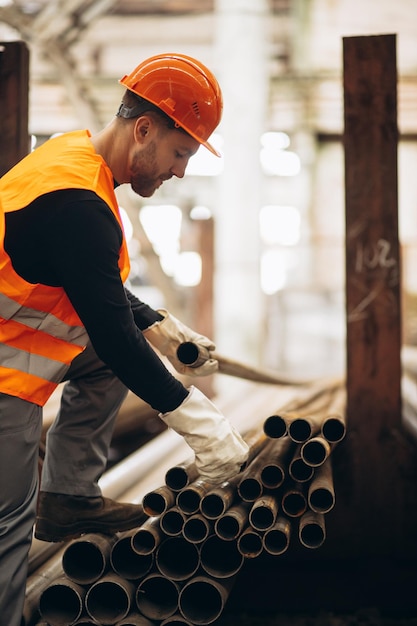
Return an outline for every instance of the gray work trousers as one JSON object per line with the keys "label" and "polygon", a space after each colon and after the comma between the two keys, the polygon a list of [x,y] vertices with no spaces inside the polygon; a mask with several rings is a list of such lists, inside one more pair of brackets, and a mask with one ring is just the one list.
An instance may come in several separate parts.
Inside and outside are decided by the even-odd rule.
{"label": "gray work trousers", "polygon": [[[100,361],[92,347],[88,346],[85,351],[74,360],[63,380],[67,381],[63,388],[60,410],[48,433],[45,458],[42,471],[41,490],[50,492],[89,496],[101,495],[98,481],[105,468],[115,420],[119,409],[127,393],[127,389],[108,367]],[[0,394],[0,626],[20,626],[24,604],[28,559],[36,511],[38,483],[38,459],[39,445],[42,429],[42,408],[29,402],[4,394]]]}

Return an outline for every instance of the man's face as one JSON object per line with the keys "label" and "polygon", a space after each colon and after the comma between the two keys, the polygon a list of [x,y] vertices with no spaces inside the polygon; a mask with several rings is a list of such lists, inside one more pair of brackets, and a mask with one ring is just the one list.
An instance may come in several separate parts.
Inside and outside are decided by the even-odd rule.
{"label": "man's face", "polygon": [[146,144],[136,148],[133,156],[130,171],[130,183],[133,190],[142,197],[151,197],[163,182],[175,176],[182,179],[190,157],[195,154],[200,144],[190,136],[181,131],[164,129],[155,133]]}

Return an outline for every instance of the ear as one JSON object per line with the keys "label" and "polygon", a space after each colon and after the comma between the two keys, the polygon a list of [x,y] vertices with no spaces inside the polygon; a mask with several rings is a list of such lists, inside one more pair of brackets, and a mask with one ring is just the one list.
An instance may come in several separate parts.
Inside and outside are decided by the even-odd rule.
{"label": "ear", "polygon": [[142,144],[147,142],[149,133],[150,132],[151,122],[150,118],[144,115],[136,119],[134,130],[135,139],[138,143]]}

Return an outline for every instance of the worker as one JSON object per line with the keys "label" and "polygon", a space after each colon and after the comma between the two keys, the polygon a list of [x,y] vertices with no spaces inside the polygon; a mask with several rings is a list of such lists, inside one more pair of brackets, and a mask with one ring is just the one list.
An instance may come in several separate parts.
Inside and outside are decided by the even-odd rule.
{"label": "worker", "polygon": [[[193,377],[214,373],[219,365],[209,354],[199,369],[186,368],[176,357],[178,345],[188,340],[213,351],[213,342],[183,324],[166,310],[156,310],[136,298],[124,286],[129,270],[128,251],[114,188],[126,182],[141,197],[150,197],[167,179],[184,176],[187,163],[201,145],[217,155],[208,139],[221,120],[222,97],[218,82],[210,70],[197,60],[181,54],[161,54],[148,59],[119,81],[125,88],[119,109],[110,123],[94,136],[87,130],[69,132],[51,138],[19,162],[0,179],[1,236],[0,241],[0,296],[1,310],[0,361],[0,623],[9,626],[20,626],[23,608],[28,556],[34,525],[36,538],[51,542],[64,541],[87,532],[114,533],[137,527],[143,521],[141,504],[122,503],[103,497],[98,482],[106,465],[116,414],[129,389],[156,410],[165,424],[183,436],[195,454],[195,461],[201,478],[217,483],[237,473],[247,458],[248,447],[238,432],[196,385],[186,388],[160,357],[165,355],[178,371]],[[64,382],[59,409],[47,436],[46,450],[38,494],[38,450],[42,424],[42,408],[59,383]]]}

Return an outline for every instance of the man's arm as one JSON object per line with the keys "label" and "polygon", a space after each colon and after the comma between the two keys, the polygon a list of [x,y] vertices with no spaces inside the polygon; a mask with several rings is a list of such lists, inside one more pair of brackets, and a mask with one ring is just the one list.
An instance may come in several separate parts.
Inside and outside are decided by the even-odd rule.
{"label": "man's arm", "polygon": [[[17,272],[28,281],[63,287],[84,325],[98,355],[132,391],[162,413],[177,408],[189,393],[180,382],[172,376],[145,339],[135,322],[131,306],[119,273],[118,258],[122,235],[120,227],[107,205],[93,193],[80,190],[66,190],[52,193],[37,200],[33,205],[7,216],[7,248]],[[142,308],[141,325],[158,320],[160,316],[150,308]]]}

